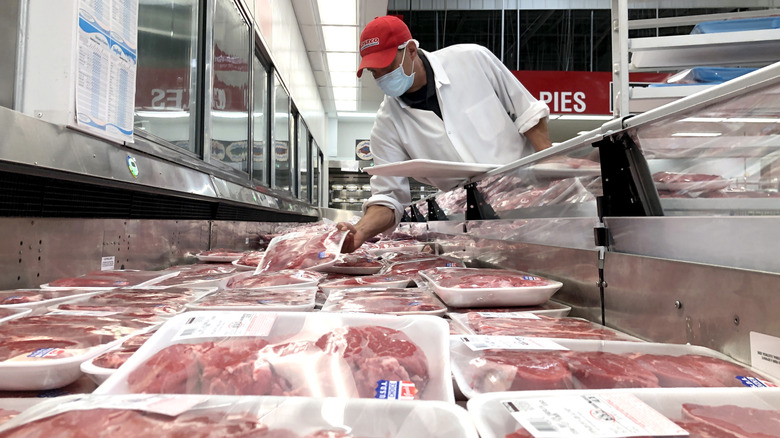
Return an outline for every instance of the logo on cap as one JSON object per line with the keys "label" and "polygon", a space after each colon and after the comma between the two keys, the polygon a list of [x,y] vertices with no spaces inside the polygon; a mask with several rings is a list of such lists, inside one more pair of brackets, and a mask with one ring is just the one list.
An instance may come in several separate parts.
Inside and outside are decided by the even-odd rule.
{"label": "logo on cap", "polygon": [[378,37],[374,37],[363,41],[361,42],[360,49],[361,52],[367,48],[370,47],[374,46],[379,45],[379,39]]}

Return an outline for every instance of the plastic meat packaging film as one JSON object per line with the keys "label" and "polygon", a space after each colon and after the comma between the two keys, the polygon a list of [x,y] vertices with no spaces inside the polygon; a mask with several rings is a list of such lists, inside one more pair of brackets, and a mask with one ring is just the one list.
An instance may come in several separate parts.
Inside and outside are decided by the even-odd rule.
{"label": "plastic meat packaging film", "polygon": [[468,399],[480,393],[525,390],[601,389],[623,388],[732,387],[771,386],[775,384],[769,378],[747,367],[733,362],[726,356],[707,348],[688,345],[614,341],[593,341],[538,338],[534,340],[516,340],[511,337],[467,336],[451,336],[452,371],[459,388]]}
{"label": "plastic meat packaging film", "polygon": [[[557,391],[552,397],[587,396],[610,394],[631,394],[650,407],[686,430],[691,438],[718,437],[728,438],[741,437],[780,437],[780,391],[776,388],[765,388],[751,389],[745,388],[653,389],[643,388],[639,389],[587,390]],[[510,413],[504,406],[502,402],[551,397],[550,391],[512,391],[477,395],[468,401],[467,407],[482,438],[519,438],[532,436]]]}
{"label": "plastic meat packaging film", "polygon": [[378,290],[367,288],[369,289],[345,289],[330,292],[327,301],[323,304],[322,311],[329,312],[349,312],[399,314],[414,314],[443,315],[447,309],[445,305],[429,291],[425,288],[415,288]]}
{"label": "plastic meat packaging film", "polygon": [[147,436],[177,436],[222,438],[228,436],[243,436],[278,438],[438,438],[477,438],[477,434],[466,409],[453,404],[433,401],[427,402],[410,401],[402,403],[383,400],[270,397],[201,396],[183,395],[115,396],[111,397],[91,395],[87,396],[70,396],[37,404],[0,427],[0,437],[42,437],[71,430],[80,432],[80,436],[117,438]]}
{"label": "plastic meat packaging film", "polygon": [[250,270],[254,271],[257,267],[262,261],[265,254],[265,250],[260,251],[251,251],[245,254],[239,259],[232,262],[232,264],[240,270]]}
{"label": "plastic meat packaging film", "polygon": [[378,273],[384,266],[381,261],[367,254],[345,254],[342,256],[342,260],[337,262],[332,265],[322,268],[324,272],[340,273],[352,275],[370,275]]}
{"label": "plastic meat packaging film", "polygon": [[33,309],[25,308],[0,308],[0,324],[11,320],[25,316],[31,313]]}
{"label": "plastic meat packaging film", "polygon": [[221,279],[233,275],[238,271],[237,267],[229,263],[195,263],[197,264],[173,266],[165,270],[167,272],[178,272],[178,275],[159,282],[155,283],[155,287],[163,287],[184,285],[202,287],[215,287]]}
{"label": "plastic meat packaging film", "polygon": [[143,287],[150,286],[158,282],[177,275],[177,272],[152,271],[130,270],[108,270],[104,271],[93,271],[78,277],[64,278],[52,281],[46,284],[41,285],[41,288],[78,288],[87,290],[132,287]]}
{"label": "plastic meat packaging film", "polygon": [[98,385],[100,385],[122,365],[147,341],[150,339],[159,326],[153,326],[148,329],[141,330],[137,333],[125,338],[120,344],[115,346],[99,355],[81,363],[80,368],[83,373],[90,379]]}
{"label": "plastic meat packaging film", "polygon": [[23,317],[0,325],[0,391],[43,390],[62,387],[75,381],[82,375],[80,364],[100,354],[120,342],[123,337],[158,323],[159,319],[156,314],[144,313],[121,314],[113,312],[75,313],[64,312],[64,314],[49,313],[44,315]]}
{"label": "plastic meat packaging film", "polygon": [[265,271],[276,271],[288,269],[305,269],[320,270],[328,267],[341,260],[341,248],[347,233],[346,231],[339,231],[334,227],[326,232],[314,232],[308,231],[292,232],[273,238],[265,252],[265,256],[255,272],[259,273]]}
{"label": "plastic meat packaging film", "polygon": [[316,287],[312,286],[303,288],[265,289],[226,289],[203,297],[185,306],[190,310],[230,310],[253,311],[312,311],[315,306]]}
{"label": "plastic meat packaging film", "polygon": [[409,285],[411,278],[403,275],[391,275],[375,274],[377,275],[348,277],[324,281],[319,283],[319,287],[325,292],[354,288],[403,288]]}
{"label": "plastic meat packaging film", "polygon": [[391,264],[382,270],[381,273],[387,275],[397,275],[406,276],[412,278],[419,278],[420,271],[441,267],[462,267],[464,266],[462,261],[452,258],[440,256],[432,256],[428,258],[416,260],[397,262]]}
{"label": "plastic meat packaging film", "polygon": [[278,395],[412,399],[454,401],[450,370],[447,322],[438,317],[419,315],[408,316],[306,312],[232,312],[200,311],[181,314],[169,320],[115,373],[95,392],[107,394],[132,393],[184,393],[230,395]]}
{"label": "plastic meat packaging film", "polygon": [[[26,309],[31,310],[35,314],[46,312],[47,308],[56,304],[97,293],[96,291],[85,291],[81,289],[18,289],[14,290],[0,291],[0,309],[12,310],[17,310]],[[0,316],[0,323],[2,321],[2,316]]]}
{"label": "plastic meat packaging film", "polygon": [[545,303],[556,292],[562,287],[562,283],[539,276],[531,274],[500,269],[453,267],[439,267],[432,269],[427,269],[419,272],[420,276],[431,284],[434,290],[448,306],[456,307],[499,306],[533,306]]}
{"label": "plastic meat packaging film", "polygon": [[242,272],[226,279],[221,280],[218,286],[219,289],[263,289],[315,287],[323,276],[321,273],[307,270],[280,270],[282,271],[256,272]]}
{"label": "plastic meat packaging film", "polygon": [[164,316],[183,312],[187,303],[196,300],[199,296],[194,289],[183,287],[170,287],[158,289],[149,289],[139,288],[104,291],[80,297],[59,304],[54,308],[58,310],[82,312],[126,312],[143,311]]}
{"label": "plastic meat packaging film", "polygon": [[450,313],[450,318],[463,327],[466,333],[478,335],[513,336],[576,339],[640,341],[640,339],[607,327],[580,318],[560,317],[553,317],[525,312],[503,312],[474,311],[466,313]]}
{"label": "plastic meat packaging film", "polygon": [[204,262],[209,262],[230,263],[241,258],[245,252],[221,248],[207,251],[202,251],[196,255],[199,261]]}
{"label": "plastic meat packaging film", "polygon": [[[499,307],[453,307],[448,310],[448,314],[465,314],[473,312],[487,312],[492,314],[499,313],[532,313],[538,315],[542,315],[550,317],[564,317],[568,315],[571,310],[571,307],[555,301],[550,300],[537,306]],[[464,333],[472,333],[470,330]]]}

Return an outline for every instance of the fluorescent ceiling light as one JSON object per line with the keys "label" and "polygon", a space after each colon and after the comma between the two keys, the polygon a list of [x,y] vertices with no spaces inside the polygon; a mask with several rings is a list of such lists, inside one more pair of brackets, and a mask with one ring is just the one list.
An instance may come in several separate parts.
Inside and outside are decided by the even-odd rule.
{"label": "fluorescent ceiling light", "polygon": [[356,73],[358,64],[357,59],[357,52],[347,53],[337,53],[327,52],[326,54],[329,72],[342,71],[346,71],[351,72],[354,76]]}
{"label": "fluorescent ceiling light", "polygon": [[335,106],[337,111],[356,111],[357,107],[357,100],[335,100]]}
{"label": "fluorescent ceiling light", "polygon": [[347,87],[333,87],[332,89],[334,100],[338,101],[341,100],[357,100],[357,88],[355,87],[351,88]]}
{"label": "fluorescent ceiling light", "polygon": [[723,135],[721,134],[723,133],[713,132],[680,132],[678,133],[673,133],[672,136],[675,137],[715,137]]}
{"label": "fluorescent ceiling light", "polygon": [[608,121],[613,119],[614,117],[610,115],[579,115],[567,114],[563,114],[559,116],[559,120],[570,120],[593,121]]}
{"label": "fluorescent ceiling light", "polygon": [[179,111],[172,111],[168,110],[162,111],[150,111],[138,110],[140,111],[135,111],[135,115],[139,117],[148,118],[187,118],[191,115],[189,112]]}
{"label": "fluorescent ceiling light", "polygon": [[338,112],[337,115],[340,118],[368,118],[372,119],[376,117],[376,113],[356,112]]}
{"label": "fluorescent ceiling light", "polygon": [[322,26],[322,30],[324,41],[326,51],[333,52],[356,52],[358,43],[358,32],[356,26]]}
{"label": "fluorescent ceiling light", "polygon": [[318,0],[317,2],[321,24],[326,25],[348,25],[357,26],[357,0]]}
{"label": "fluorescent ceiling light", "polygon": [[357,87],[358,80],[354,71],[343,71],[341,72],[331,72],[330,75],[331,82],[331,86],[336,87]]}

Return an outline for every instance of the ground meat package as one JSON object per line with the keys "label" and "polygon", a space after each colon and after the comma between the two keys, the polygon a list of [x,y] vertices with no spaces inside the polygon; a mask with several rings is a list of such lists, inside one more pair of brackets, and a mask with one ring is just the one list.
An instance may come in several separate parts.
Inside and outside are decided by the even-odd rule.
{"label": "ground meat package", "polygon": [[97,293],[96,291],[85,291],[81,289],[18,289],[14,290],[0,291],[0,322],[4,322],[3,315],[3,309],[8,311],[19,310],[31,310],[33,314],[45,313],[48,307],[63,302]]}
{"label": "ground meat package", "polygon": [[378,290],[369,288],[344,289],[331,292],[322,308],[323,312],[350,312],[407,315],[414,314],[443,315],[446,311],[446,306],[426,288],[411,288]]}
{"label": "ground meat package", "polygon": [[[560,404],[564,398],[581,397],[619,397],[631,402],[638,399],[642,406],[648,406],[689,433],[688,438],[780,437],[780,388],[759,388],[755,389],[739,388],[659,389],[643,388],[638,389],[588,390],[557,391],[553,394],[541,391],[501,392],[479,395],[469,400],[466,406],[482,438],[529,438],[533,436],[506,408],[507,403],[515,404],[530,400],[543,398],[552,404]],[[548,432],[553,434],[557,430],[554,425]]]}
{"label": "ground meat package", "polygon": [[189,310],[231,310],[254,311],[312,311],[315,306],[316,287],[312,286],[306,288],[262,289],[226,289],[206,296],[186,305]]}
{"label": "ground meat package", "polygon": [[301,269],[322,270],[342,260],[341,248],[348,231],[340,231],[333,227],[329,232],[309,231],[292,232],[274,238],[266,249],[264,258],[257,268],[256,273],[267,271],[276,271],[290,269]]}
{"label": "ground meat package", "polygon": [[116,312],[59,312],[20,318],[0,325],[0,391],[25,391],[44,390],[63,387],[73,382],[83,375],[79,364],[104,352],[120,342],[123,337],[157,323],[157,315],[150,313],[121,314]]}
{"label": "ground meat package", "polygon": [[500,269],[453,267],[439,267],[420,271],[420,276],[431,284],[435,291],[447,305],[454,307],[526,306],[535,306],[546,302],[556,292],[562,287],[562,283],[532,274]]}
{"label": "ground meat package", "polygon": [[536,337],[576,339],[640,341],[640,339],[607,327],[580,318],[554,317],[527,312],[507,312],[473,311],[466,313],[451,313],[450,318],[458,324],[462,326],[466,333],[478,335],[511,336]]}
{"label": "ground meat package", "polygon": [[326,397],[410,399],[454,401],[449,363],[448,326],[441,318],[424,315],[407,316],[310,312],[238,312],[200,311],[180,314],[167,321],[124,365],[98,388],[96,393],[109,394],[136,393],[185,393],[227,395],[284,395]]}
{"label": "ground meat package", "polygon": [[405,288],[411,281],[410,277],[399,275],[389,275],[377,274],[375,275],[350,277],[324,281],[318,285],[326,294],[334,291],[355,288],[371,288],[376,289],[399,288]]}
{"label": "ground meat package", "polygon": [[40,286],[42,288],[75,288],[87,290],[95,290],[116,288],[135,287],[140,288],[154,285],[156,283],[177,275],[177,272],[131,270],[107,270],[103,271],[93,271],[78,277],[64,278],[52,281]]}
{"label": "ground meat package", "polygon": [[84,396],[70,396],[43,402],[29,408],[0,428],[0,437],[46,437],[72,430],[80,436],[118,438],[185,436],[193,438],[210,437],[324,438],[477,438],[477,433],[466,410],[454,404],[434,401],[423,402],[411,401],[400,403],[384,400],[305,398],[301,397],[215,396],[183,395],[113,396],[88,395]]}
{"label": "ground meat package", "polygon": [[520,338],[505,336],[466,336],[451,336],[451,354],[453,375],[458,387],[468,399],[481,393],[526,390],[599,389],[626,388],[659,388],[744,387],[774,384],[771,379],[747,367],[731,361],[727,356],[707,348],[689,345],[615,341],[599,341],[535,338]]}

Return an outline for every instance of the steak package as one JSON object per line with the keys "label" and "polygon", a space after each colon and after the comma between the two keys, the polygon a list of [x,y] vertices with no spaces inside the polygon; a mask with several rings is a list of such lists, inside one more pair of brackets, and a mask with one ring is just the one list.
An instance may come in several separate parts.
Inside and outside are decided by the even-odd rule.
{"label": "steak package", "polygon": [[503,312],[474,311],[466,313],[451,313],[450,318],[462,326],[467,333],[478,335],[511,336],[558,338],[574,339],[613,340],[638,341],[640,340],[626,334],[580,318],[558,317],[537,314],[530,312]]}
{"label": "steak package", "polygon": [[535,338],[519,338],[507,336],[466,336],[453,337],[451,341],[452,369],[458,387],[468,399],[477,394],[492,392],[530,390],[639,388],[677,388],[774,386],[773,382],[762,374],[732,361],[726,356],[707,348],[688,345],[614,341],[599,341]]}
{"label": "steak package", "polygon": [[370,275],[378,273],[384,266],[381,261],[365,253],[352,253],[343,255],[341,260],[329,266],[323,267],[321,270],[325,272],[340,273],[352,275]]}
{"label": "steak package", "polygon": [[389,275],[378,274],[374,275],[348,277],[323,281],[318,285],[323,291],[327,293],[338,290],[353,288],[373,288],[377,289],[396,288],[403,288],[409,285],[411,278],[406,276],[398,275]]}
{"label": "steak package", "polygon": [[454,404],[434,401],[398,403],[386,400],[305,398],[297,397],[158,395],[121,395],[111,396],[90,395],[86,396],[70,396],[42,402],[26,410],[0,427],[0,438],[16,437],[43,438],[72,431],[86,437],[129,438],[150,436],[163,437],[213,437],[324,438],[477,438],[477,433],[466,410]]}
{"label": "steak package", "polygon": [[280,270],[282,271],[257,272],[243,272],[235,275],[227,279],[223,279],[218,286],[219,289],[257,289],[290,288],[315,287],[323,276],[323,274],[317,272],[305,270]]}
{"label": "steak package", "polygon": [[120,344],[113,347],[109,350],[80,364],[80,370],[99,386],[122,365],[147,341],[148,341],[159,326],[153,326],[126,337]]}
{"label": "steak package", "polygon": [[234,265],[240,270],[250,270],[254,271],[263,259],[265,254],[265,250],[260,251],[252,251],[245,253],[241,258],[231,263]]}
{"label": "steak package", "polygon": [[[19,309],[31,309],[35,314],[45,312],[47,307],[65,301],[95,293],[95,291],[86,291],[82,289],[18,289],[12,290],[0,291],[0,309],[12,310]],[[2,314],[0,314],[0,322],[2,322]]]}
{"label": "steak package", "polygon": [[195,287],[215,287],[221,279],[235,274],[238,268],[230,263],[195,263],[197,264],[172,266],[164,271],[169,272],[178,272],[178,275],[159,282],[155,283],[155,287],[181,286],[184,285]]}
{"label": "steak package", "polygon": [[244,255],[244,251],[221,248],[199,252],[196,256],[200,262],[209,262],[228,263],[240,259]]}
{"label": "steak package", "polygon": [[428,258],[417,260],[412,260],[393,263],[382,270],[381,273],[387,275],[398,275],[405,276],[416,279],[419,278],[420,271],[441,267],[464,267],[463,263],[459,260],[453,258],[441,256],[432,256]]}
{"label": "steak package", "polygon": [[186,304],[196,299],[205,292],[198,293],[193,289],[185,287],[170,287],[158,289],[149,289],[137,288],[105,291],[86,296],[82,296],[56,306],[57,310],[88,312],[102,311],[107,312],[130,312],[141,311],[164,315],[170,315],[183,312]]}
{"label": "steak package", "polygon": [[93,289],[103,289],[133,287],[144,287],[149,286],[178,274],[174,272],[133,270],[107,270],[105,271],[93,271],[78,277],[61,278],[39,286],[42,288],[70,288]]}
{"label": "steak package", "polygon": [[234,310],[257,311],[312,311],[315,306],[316,287],[309,287],[305,288],[249,289],[226,289],[203,297],[185,306],[190,310]]}
{"label": "steak package", "polygon": [[[548,403],[555,404],[564,398],[578,397],[629,396],[635,397],[642,404],[655,411],[687,432],[689,438],[739,438],[744,437],[763,438],[780,437],[780,390],[776,388],[733,388],[661,389],[644,388],[640,389],[598,390],[578,390],[558,391],[553,394],[538,391],[512,392],[500,392],[478,395],[467,402],[468,409],[482,438],[517,438],[534,436],[511,415],[506,406],[509,402],[520,403],[530,399],[545,398]],[[554,424],[546,433],[553,433],[557,430]]]}
{"label": "steak package", "polygon": [[292,232],[276,237],[272,240],[265,252],[262,262],[257,267],[256,273],[267,271],[275,271],[291,269],[302,269],[321,270],[341,261],[341,248],[348,231],[340,231],[333,227],[328,232],[320,232],[319,230]]}
{"label": "steak package", "polygon": [[[538,315],[542,315],[550,317],[564,317],[568,315],[571,310],[570,306],[551,300],[536,306],[500,307],[467,307],[463,308],[455,307],[448,308],[448,314],[465,314],[474,312],[492,315],[499,313],[511,314],[520,313],[532,313]],[[471,333],[471,331],[466,331],[466,333]]]}
{"label": "steak package", "polygon": [[180,314],[167,321],[124,365],[96,390],[96,394],[149,393],[235,395],[268,395],[437,400],[454,401],[449,365],[448,326],[441,318],[423,315],[406,316],[307,312],[240,312],[200,311]]}
{"label": "steak package", "polygon": [[426,288],[412,288],[376,290],[369,288],[364,289],[357,288],[331,291],[321,311],[330,312],[351,312],[389,314],[416,314],[443,315],[448,308]]}
{"label": "steak package", "polygon": [[62,387],[76,381],[82,374],[79,364],[100,354],[119,342],[124,337],[144,328],[157,324],[159,320],[157,314],[138,312],[134,313],[100,312],[78,313],[63,312],[19,318],[0,325],[0,391],[21,391],[44,390]]}
{"label": "steak package", "polygon": [[433,269],[424,270],[419,273],[422,278],[430,283],[436,292],[447,305],[454,307],[525,306],[534,306],[542,304],[549,300],[552,295],[562,287],[562,283],[539,276],[531,274],[501,269],[453,267],[438,267]]}

